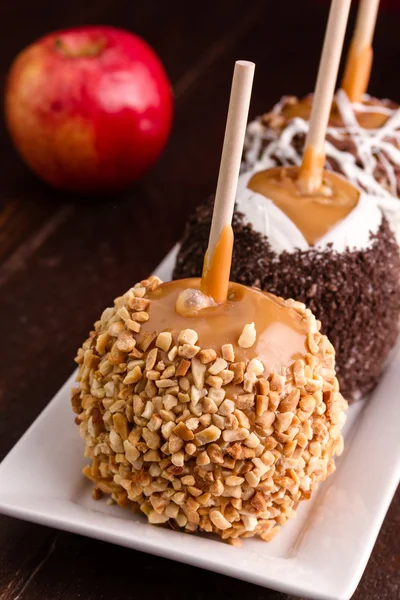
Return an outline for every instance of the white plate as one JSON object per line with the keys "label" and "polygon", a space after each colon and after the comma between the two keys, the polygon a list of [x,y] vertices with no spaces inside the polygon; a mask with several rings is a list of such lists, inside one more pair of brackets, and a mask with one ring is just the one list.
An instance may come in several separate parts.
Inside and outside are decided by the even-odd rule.
{"label": "white plate", "polygon": [[[400,349],[399,345],[378,388],[367,403],[359,402],[350,408],[345,433],[346,449],[338,464],[337,472],[323,484],[313,499],[299,508],[297,518],[287,523],[275,540],[270,544],[257,540],[245,540],[241,548],[235,548],[205,535],[189,535],[164,528],[147,525],[143,517],[91,498],[92,485],[80,473],[84,465],[83,448],[70,406],[69,392],[74,376],[70,378],[0,465],[0,513],[74,532],[180,561],[295,595],[322,600],[349,600],[359,582],[400,477],[400,404],[397,397],[400,384]],[[164,280],[170,279],[176,248],[166,258],[156,272]]]}

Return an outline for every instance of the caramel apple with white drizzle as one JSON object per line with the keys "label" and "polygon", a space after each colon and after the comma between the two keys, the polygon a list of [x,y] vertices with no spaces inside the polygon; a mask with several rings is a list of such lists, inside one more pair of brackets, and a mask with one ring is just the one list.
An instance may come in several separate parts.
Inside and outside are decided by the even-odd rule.
{"label": "caramel apple with white drizzle", "polygon": [[[355,120],[362,129],[378,129],[385,125],[389,117],[388,113],[375,101],[365,95],[368,88],[373,58],[373,49],[372,44],[379,4],[379,0],[360,0],[355,28],[346,62],[344,75],[341,87],[353,105]],[[297,102],[283,108],[282,115],[287,122],[294,118],[299,117],[306,121],[310,119],[313,96],[309,95]],[[335,101],[333,101],[329,118],[329,125],[333,127],[345,127],[342,116]]]}
{"label": "caramel apple with white drizzle", "polygon": [[72,392],[72,404],[85,446],[85,456],[91,461],[82,472],[95,483],[94,498],[108,493],[119,505],[141,511],[151,524],[167,524],[182,531],[214,533],[234,544],[239,544],[239,538],[256,536],[270,542],[287,520],[295,515],[295,509],[335,468],[334,457],[344,449],[341,433],[347,404],[341,395],[335,373],[335,352],[329,340],[319,332],[320,324],[303,304],[229,282],[233,238],[230,221],[233,210],[252,81],[252,65],[239,62],[235,71],[211,231],[202,279],[183,280],[163,284],[154,276],[135,285],[105,310],[78,354],[78,386]]}
{"label": "caramel apple with white drizzle", "polygon": [[[382,127],[388,121],[388,114],[380,109],[376,102],[365,95],[368,88],[373,58],[373,49],[372,44],[380,0],[360,0],[355,29],[347,58],[343,80],[341,86],[354,106],[354,111],[357,122],[363,129],[376,129]],[[281,114],[287,122],[294,118],[301,118],[306,121],[310,120],[313,96],[309,95],[301,100],[284,107]],[[329,125],[342,128],[345,124],[334,100],[331,109],[329,119]]]}

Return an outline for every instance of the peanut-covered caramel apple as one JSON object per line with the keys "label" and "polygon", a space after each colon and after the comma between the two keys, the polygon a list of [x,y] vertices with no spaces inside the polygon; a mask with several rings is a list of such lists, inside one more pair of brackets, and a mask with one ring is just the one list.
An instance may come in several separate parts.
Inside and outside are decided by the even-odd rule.
{"label": "peanut-covered caramel apple", "polygon": [[319,323],[302,303],[281,300],[273,295],[232,283],[228,285],[228,299],[221,304],[201,300],[200,279],[161,283],[155,276],[137,284],[105,310],[78,354],[78,387],[73,390],[72,403],[90,464],[84,468],[85,475],[95,483],[94,496],[109,494],[119,505],[143,512],[151,523],[164,524],[190,532],[198,531],[213,532],[234,543],[240,537],[258,536],[267,541],[271,540],[288,518],[293,517],[298,503],[310,497],[313,491],[335,468],[334,457],[340,454],[343,446],[341,431],[345,416],[346,403],[341,396],[335,373],[334,349],[326,337],[319,332]]}

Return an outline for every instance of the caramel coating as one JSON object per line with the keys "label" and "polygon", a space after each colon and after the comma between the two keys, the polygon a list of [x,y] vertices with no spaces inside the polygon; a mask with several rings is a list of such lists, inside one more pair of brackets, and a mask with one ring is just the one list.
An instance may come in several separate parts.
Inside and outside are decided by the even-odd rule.
{"label": "caramel coating", "polygon": [[[232,344],[238,361],[256,358],[262,360],[268,373],[287,366],[304,354],[307,334],[307,327],[295,311],[289,311],[282,300],[254,288],[247,288],[239,284],[230,282],[228,290],[228,301],[217,305],[200,291],[201,280],[197,278],[174,281],[160,285],[158,289],[150,293],[149,320],[142,324],[142,331],[151,334],[154,330],[159,332],[167,329],[176,333],[189,327],[197,332],[199,343],[204,348],[211,348],[219,352],[223,344]],[[242,331],[245,325],[254,322],[257,335],[257,343],[246,348],[238,343]],[[209,305],[193,312],[189,309],[185,316],[175,308],[181,306],[182,298]]]}
{"label": "caramel coating", "polygon": [[309,244],[313,245],[351,212],[357,204],[359,197],[359,191],[342,177],[331,172],[324,171],[322,189],[315,194],[307,195],[302,192],[298,181],[299,171],[298,167],[278,167],[258,172],[249,180],[248,187],[252,190],[270,199],[289,217],[302,233]]}

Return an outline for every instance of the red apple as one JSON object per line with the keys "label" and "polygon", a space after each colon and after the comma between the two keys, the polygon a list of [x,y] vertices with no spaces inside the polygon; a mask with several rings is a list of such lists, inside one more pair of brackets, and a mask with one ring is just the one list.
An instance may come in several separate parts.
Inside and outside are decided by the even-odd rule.
{"label": "red apple", "polygon": [[5,106],[8,127],[17,149],[31,168],[48,183],[58,188],[83,192],[108,192],[124,188],[143,174],[155,163],[166,143],[170,129],[173,110],[171,88],[165,72],[156,54],[142,39],[125,31],[105,26],[87,26],[56,32],[44,37],[28,47],[17,56],[10,70],[6,90]]}

